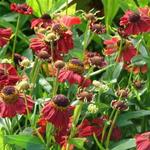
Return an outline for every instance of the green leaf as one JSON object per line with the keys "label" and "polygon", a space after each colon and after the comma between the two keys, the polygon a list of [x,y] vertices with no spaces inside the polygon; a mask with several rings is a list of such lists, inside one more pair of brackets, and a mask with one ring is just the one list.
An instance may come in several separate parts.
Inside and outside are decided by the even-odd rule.
{"label": "green leaf", "polygon": [[49,93],[50,93],[50,92],[52,88],[48,81],[44,78],[40,78],[39,81],[40,86],[41,85],[43,89]]}
{"label": "green leaf", "polygon": [[143,7],[149,4],[150,2],[149,0],[137,0],[138,3],[140,7]]}
{"label": "green leaf", "polygon": [[120,126],[124,126],[124,124],[128,124],[130,119],[134,119],[139,118],[141,117],[150,115],[150,111],[146,110],[140,110],[138,111],[127,112],[123,114],[122,114],[118,117],[117,124]]}
{"label": "green leaf", "polygon": [[2,150],[4,147],[3,135],[2,128],[0,128],[0,150]]}
{"label": "green leaf", "polygon": [[119,9],[119,0],[102,0],[104,7],[105,18],[105,22],[107,30],[108,30],[109,26],[111,25],[113,20]]}
{"label": "green leaf", "polygon": [[111,150],[127,150],[135,147],[136,146],[135,139],[133,138],[129,138],[131,139],[122,140],[115,144]]}
{"label": "green leaf", "polygon": [[134,11],[137,10],[137,6],[135,2],[133,1],[135,0],[121,0],[119,1],[120,7],[121,7],[123,11],[132,10]]}
{"label": "green leaf", "polygon": [[121,62],[117,64],[114,68],[115,68],[113,74],[113,79],[117,79],[119,76],[121,72],[123,67],[123,63]]}
{"label": "green leaf", "polygon": [[82,150],[85,150],[84,145],[85,140],[86,142],[86,138],[72,138],[70,139],[69,140],[69,144],[72,144],[78,148]]}
{"label": "green leaf", "polygon": [[[59,11],[60,11],[66,7],[66,0],[26,0],[26,3],[32,7],[34,11],[34,15],[38,17],[41,17],[41,15],[47,13],[52,15],[53,14]],[[74,0],[68,0],[68,4],[69,4]]]}
{"label": "green leaf", "polygon": [[[76,6],[77,4],[76,3],[72,5],[67,9],[67,15],[75,15],[76,10]],[[62,14],[66,15],[66,11],[65,9],[62,13]]]}
{"label": "green leaf", "polygon": [[4,142],[8,144],[13,144],[20,147],[25,149],[28,150],[38,150],[36,149],[41,150],[45,150],[45,146],[44,145],[37,137],[24,135],[8,135],[4,136]]}

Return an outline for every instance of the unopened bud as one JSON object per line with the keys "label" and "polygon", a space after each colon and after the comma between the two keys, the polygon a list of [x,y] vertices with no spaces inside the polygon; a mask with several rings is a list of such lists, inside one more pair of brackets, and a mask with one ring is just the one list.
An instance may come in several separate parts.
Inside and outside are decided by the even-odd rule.
{"label": "unopened bud", "polygon": [[93,114],[97,113],[98,111],[98,109],[96,105],[94,104],[89,104],[88,107],[88,112],[92,113]]}
{"label": "unopened bud", "polygon": [[31,63],[29,59],[25,58],[26,59],[23,59],[20,63],[21,66],[25,68],[29,66]]}
{"label": "unopened bud", "polygon": [[20,82],[17,84],[17,89],[20,91],[28,90],[30,87],[29,83],[25,80]]}
{"label": "unopened bud", "polygon": [[64,67],[65,65],[65,63],[63,61],[59,60],[57,60],[54,65],[55,65],[55,68],[60,69]]}

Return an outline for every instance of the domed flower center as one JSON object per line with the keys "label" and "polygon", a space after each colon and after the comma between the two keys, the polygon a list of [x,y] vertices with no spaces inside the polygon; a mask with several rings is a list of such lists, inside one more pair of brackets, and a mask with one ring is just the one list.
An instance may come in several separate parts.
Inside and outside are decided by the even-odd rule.
{"label": "domed flower center", "polygon": [[62,24],[58,23],[57,23],[52,26],[52,30],[55,32],[60,33],[64,32],[66,30],[64,26]]}
{"label": "domed flower center", "polygon": [[82,101],[88,101],[88,102],[92,101],[93,97],[93,93],[87,91],[83,91],[78,94],[77,95],[78,99]]}
{"label": "domed flower center", "polygon": [[5,86],[1,91],[0,95],[0,99],[1,97],[3,101],[7,103],[13,103],[17,101],[18,97],[18,93],[14,86]]}
{"label": "domed flower center", "polygon": [[51,19],[50,15],[48,14],[43,14],[41,18],[44,19]]}
{"label": "domed flower center", "polygon": [[84,64],[79,60],[77,59],[73,59],[69,61],[68,65],[68,69],[76,73],[81,74],[84,72]]}
{"label": "domed flower center", "polygon": [[66,107],[69,105],[69,99],[63,95],[61,94],[57,95],[51,100],[55,103],[53,104],[56,104],[56,106],[65,108]]}
{"label": "domed flower center", "polygon": [[103,57],[98,56],[94,56],[94,57],[90,59],[90,63],[93,65],[98,66],[96,65],[102,64],[100,63],[104,60]]}
{"label": "domed flower center", "polygon": [[140,19],[140,15],[137,13],[135,13],[129,16],[129,20],[131,23],[135,23],[139,21]]}

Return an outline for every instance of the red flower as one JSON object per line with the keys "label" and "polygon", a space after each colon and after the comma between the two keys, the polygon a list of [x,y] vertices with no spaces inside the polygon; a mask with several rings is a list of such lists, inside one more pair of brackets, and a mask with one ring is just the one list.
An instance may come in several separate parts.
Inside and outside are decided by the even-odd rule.
{"label": "red flower", "polygon": [[12,33],[12,29],[10,28],[5,28],[7,29],[1,28],[0,29],[0,47],[2,47],[7,44],[7,43],[10,39]]}
{"label": "red flower", "polygon": [[28,15],[32,14],[33,11],[32,8],[25,3],[24,4],[20,4],[12,3],[10,6],[11,11],[13,11],[21,14]]}
{"label": "red flower", "polygon": [[2,63],[4,64],[0,64],[0,91],[4,86],[9,85],[15,85],[16,83],[17,82],[18,82],[20,78],[19,77],[17,72],[15,68],[10,64]]}
{"label": "red flower", "polygon": [[146,64],[141,66],[137,66],[133,65],[134,66],[131,65],[130,67],[130,63],[129,65],[125,65],[125,69],[129,72],[133,72],[134,74],[143,73],[143,74],[147,73],[148,69],[147,65]]}
{"label": "red flower", "polygon": [[129,11],[131,10],[127,11],[126,11],[125,15],[120,19],[120,25],[124,27],[124,29],[125,33],[129,35],[134,34],[138,34],[143,32],[147,32],[150,31],[150,17],[149,17],[145,15],[144,16],[141,8],[141,10],[137,12]]}
{"label": "red flower", "polygon": [[104,49],[104,54],[108,56],[113,54],[114,53],[118,50],[118,43],[119,39],[115,37],[111,38],[113,39],[105,40],[104,43],[106,46],[105,51]]}
{"label": "red flower", "polygon": [[78,17],[66,16],[64,16],[60,18],[59,21],[60,23],[64,23],[62,24],[68,27],[72,27],[74,25],[82,23],[81,22],[80,18]]}
{"label": "red flower", "polygon": [[18,114],[23,115],[21,114],[26,114],[27,112],[27,108],[30,112],[31,111],[34,105],[34,103],[30,96],[26,96],[26,99],[25,96],[22,94],[18,93],[18,92],[15,88],[14,86],[6,86],[1,90],[0,95],[0,117],[4,117],[2,118],[8,117],[10,118],[16,116]]}
{"label": "red flower", "polygon": [[33,19],[31,22],[31,28],[38,27],[46,28],[52,25],[52,21],[51,17],[47,14],[44,14],[44,16],[43,14],[41,18]]}
{"label": "red flower", "polygon": [[119,59],[122,59],[124,62],[129,63],[130,63],[131,59],[138,54],[138,52],[134,47],[134,46],[130,44],[131,45],[126,45],[124,49],[122,50],[121,55]]}
{"label": "red flower", "polygon": [[136,142],[136,146],[137,150],[149,150],[150,148],[150,132],[144,132],[146,133],[139,134],[135,136]]}
{"label": "red flower", "polygon": [[58,78],[60,82],[64,82],[68,81],[71,84],[78,84],[79,86],[86,87],[90,85],[91,83],[91,81],[90,80],[83,77],[82,75],[84,71],[84,66],[82,62],[80,60],[76,59],[73,59],[69,61],[67,68],[65,68],[61,69],[59,74]]}
{"label": "red flower", "polygon": [[[51,56],[51,52],[50,43],[46,42],[45,40],[45,36],[42,34],[37,34],[37,37],[31,39],[30,42],[30,47],[34,52],[37,56],[41,53],[39,52],[46,51],[48,53],[49,57]],[[57,52],[54,48],[53,58],[54,60],[58,60],[62,59],[62,58],[61,54],[63,53]]]}
{"label": "red flower", "polygon": [[71,48],[72,50],[74,46],[72,36],[72,32],[69,30],[63,33],[58,41],[56,41],[56,46],[57,44],[56,48],[56,51],[59,52],[59,51],[63,53],[68,53],[68,52]]}
{"label": "red flower", "polygon": [[71,111],[69,105],[68,107],[69,103],[69,102],[68,98],[61,94],[57,95],[50,100],[52,101],[48,101],[41,111],[42,118],[43,118],[47,121],[51,123],[57,128],[62,129],[62,128],[64,129],[68,127],[70,114]]}

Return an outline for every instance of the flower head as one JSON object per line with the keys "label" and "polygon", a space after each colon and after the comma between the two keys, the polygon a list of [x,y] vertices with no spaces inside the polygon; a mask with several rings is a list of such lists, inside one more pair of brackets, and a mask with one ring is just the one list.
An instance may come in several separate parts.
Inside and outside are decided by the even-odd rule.
{"label": "flower head", "polygon": [[30,96],[25,96],[22,94],[20,94],[14,86],[6,86],[1,90],[0,95],[0,117],[4,118],[7,117],[11,118],[12,117],[16,116],[18,114],[23,115],[21,114],[26,114],[27,112],[27,108],[29,112],[30,111],[31,111],[34,105],[34,103]]}
{"label": "flower head", "polygon": [[20,77],[19,77],[17,72],[13,65],[5,63],[1,64],[0,65],[0,88],[1,90],[4,86],[9,85],[14,85],[19,81]]}
{"label": "flower head", "polygon": [[137,150],[149,150],[150,148],[150,141],[149,143],[150,139],[150,132],[144,132],[146,133],[139,134],[135,136],[136,144],[136,146]]}
{"label": "flower head", "polygon": [[33,11],[31,7],[26,4],[27,3],[21,4],[11,3],[10,7],[11,11],[13,11],[21,14],[28,15],[32,14]]}
{"label": "flower head", "polygon": [[144,15],[142,8],[140,11],[140,9],[136,12],[130,11],[130,10],[125,12],[125,14],[120,20],[120,26],[123,26],[124,28],[125,33],[129,35],[134,34],[139,34],[143,32],[146,32],[150,31],[150,17],[145,15],[145,13]]}
{"label": "flower head", "polygon": [[118,49],[118,43],[119,39],[115,37],[111,38],[113,39],[105,40],[104,43],[106,46],[105,51],[104,49],[104,54],[109,56],[110,55],[111,55],[117,51]]}
{"label": "flower head", "polygon": [[88,79],[84,78],[82,74],[84,73],[84,64],[78,59],[71,59],[67,65],[67,67],[60,70],[60,72],[58,78],[60,82],[64,82],[67,81],[71,84],[78,84],[79,86],[86,87],[90,85],[91,83],[92,82]]}
{"label": "flower head", "polygon": [[12,30],[13,29],[9,28],[4,29],[6,28],[0,28],[0,47],[2,47],[7,44],[8,40],[9,41],[12,34]]}
{"label": "flower head", "polygon": [[70,112],[69,103],[69,99],[63,95],[61,94],[54,96],[50,101],[48,101],[41,111],[41,117],[45,119],[47,121],[51,123],[57,128],[61,129],[63,128],[67,128],[69,122]]}

